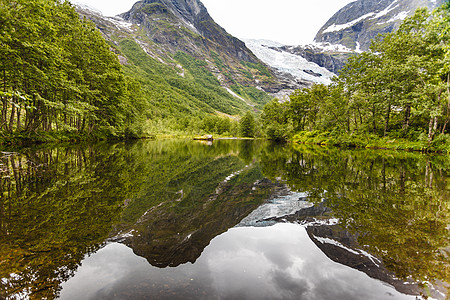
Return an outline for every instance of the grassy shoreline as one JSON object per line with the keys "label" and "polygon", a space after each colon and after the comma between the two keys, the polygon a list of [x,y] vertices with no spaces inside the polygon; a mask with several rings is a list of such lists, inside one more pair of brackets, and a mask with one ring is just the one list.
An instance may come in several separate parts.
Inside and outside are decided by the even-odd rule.
{"label": "grassy shoreline", "polygon": [[431,142],[420,140],[412,141],[404,138],[380,137],[373,135],[334,135],[328,132],[310,131],[303,131],[294,135],[291,141],[294,143],[309,144],[313,144],[327,146],[335,146],[343,148],[361,148],[368,149],[391,150],[398,150],[419,152],[426,153],[450,153],[450,137],[447,135],[440,135]]}
{"label": "grassy shoreline", "polygon": [[[373,135],[334,135],[328,132],[312,131],[303,131],[294,135],[290,142],[300,144],[309,144],[325,146],[333,146],[348,149],[354,148],[359,149],[390,150],[398,150],[414,152],[431,153],[439,153],[446,154],[450,153],[450,137],[447,135],[439,136],[431,143],[419,140],[413,141],[404,138],[380,137]],[[121,141],[143,139],[168,139],[179,138],[192,139],[200,135],[190,134],[157,134],[140,137],[114,136],[99,133],[87,135],[81,135],[69,132],[38,132],[33,134],[16,134],[4,135],[0,137],[0,145],[5,146],[26,146],[44,144],[75,142],[75,143],[105,141]],[[235,139],[244,140],[256,138],[247,138],[218,135],[213,135],[214,140],[229,139]]]}

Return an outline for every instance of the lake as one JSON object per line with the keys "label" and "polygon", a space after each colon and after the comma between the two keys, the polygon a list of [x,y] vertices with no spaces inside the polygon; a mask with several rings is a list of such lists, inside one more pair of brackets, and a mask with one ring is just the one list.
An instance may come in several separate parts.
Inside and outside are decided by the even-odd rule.
{"label": "lake", "polygon": [[449,285],[450,157],[407,152],[355,150],[298,145],[279,145],[264,141],[222,140],[207,143],[180,139],[166,140],[48,146],[2,150],[0,157],[0,299],[336,299],[447,299]]}

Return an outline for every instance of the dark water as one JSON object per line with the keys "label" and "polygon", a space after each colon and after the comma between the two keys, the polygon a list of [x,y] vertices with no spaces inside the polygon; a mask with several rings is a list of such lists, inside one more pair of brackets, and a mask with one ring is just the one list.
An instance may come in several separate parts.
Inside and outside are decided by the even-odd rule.
{"label": "dark water", "polygon": [[446,156],[429,156],[407,152],[355,151],[286,145],[282,146],[260,141],[215,141],[212,145],[184,140],[144,141],[127,144],[101,144],[3,151],[0,158],[0,299],[334,299],[412,299],[421,298],[446,299],[449,281],[449,240],[450,158]]}

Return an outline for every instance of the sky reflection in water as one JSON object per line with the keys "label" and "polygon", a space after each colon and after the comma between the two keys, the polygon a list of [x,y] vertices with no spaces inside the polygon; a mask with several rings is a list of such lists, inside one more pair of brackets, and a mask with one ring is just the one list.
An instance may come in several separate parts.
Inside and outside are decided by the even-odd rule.
{"label": "sky reflection in water", "polygon": [[152,266],[144,259],[133,254],[132,250],[122,244],[112,243],[83,261],[75,276],[63,285],[61,299],[104,299],[274,299],[415,299],[415,297],[401,294],[391,287],[380,281],[372,279],[363,273],[332,261],[323,254],[310,239],[304,227],[293,224],[277,224],[273,226],[260,228],[248,227],[233,228],[212,240],[195,264],[188,263],[175,268],[160,269]]}

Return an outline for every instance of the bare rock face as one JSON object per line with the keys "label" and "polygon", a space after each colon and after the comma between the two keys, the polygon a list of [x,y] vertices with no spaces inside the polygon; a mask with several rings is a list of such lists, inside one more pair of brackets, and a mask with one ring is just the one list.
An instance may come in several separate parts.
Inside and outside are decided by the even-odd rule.
{"label": "bare rock face", "polygon": [[117,44],[117,37],[131,39],[137,42],[147,54],[163,63],[171,65],[173,58],[177,53],[185,53],[199,60],[206,62],[206,67],[220,82],[223,87],[228,88],[237,83],[247,87],[254,87],[267,93],[276,93],[284,89],[284,83],[285,77],[281,77],[255,56],[253,52],[240,40],[229,34],[211,18],[206,8],[200,0],[142,0],[135,3],[129,11],[112,18],[105,17],[98,13],[78,7],[77,10],[81,16],[86,17],[94,22],[107,39]]}
{"label": "bare rock face", "polygon": [[431,9],[443,4],[445,0],[359,0],[349,4],[340,10],[320,29],[315,38],[315,42],[320,43],[340,44],[352,49],[365,51],[369,49],[371,39],[375,38],[378,34],[390,32],[397,29],[400,23],[408,16],[412,15],[417,8],[424,7]]}
{"label": "bare rock face", "polygon": [[236,60],[241,60],[254,63],[258,62],[258,60],[242,41],[230,35],[212,19],[204,5],[198,0],[144,0],[136,3],[131,10],[121,15],[122,18],[129,22],[142,25],[146,28],[149,37],[159,44],[166,46],[173,52],[181,50],[194,55],[199,56],[209,50],[213,50],[217,52],[224,52],[232,58]]}

